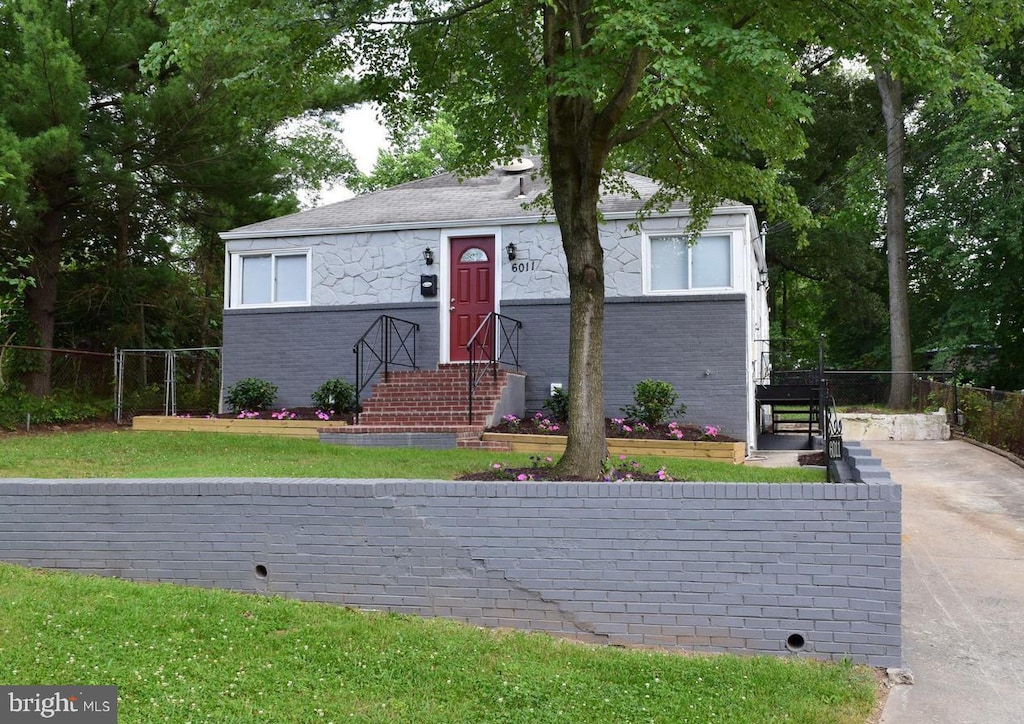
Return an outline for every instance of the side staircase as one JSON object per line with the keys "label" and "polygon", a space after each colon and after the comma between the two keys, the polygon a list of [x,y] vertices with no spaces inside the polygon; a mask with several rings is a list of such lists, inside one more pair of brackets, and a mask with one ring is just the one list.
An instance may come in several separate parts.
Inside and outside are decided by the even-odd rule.
{"label": "side staircase", "polygon": [[336,444],[363,446],[446,448],[458,447],[501,450],[508,449],[501,444],[485,443],[480,439],[484,430],[498,421],[502,415],[512,412],[521,415],[525,400],[525,377],[524,373],[498,368],[496,376],[491,369],[483,376],[474,390],[472,420],[469,414],[468,370],[465,364],[446,364],[432,370],[423,369],[391,371],[386,380],[374,384],[369,398],[364,401],[357,425],[323,428],[320,432],[321,441]]}

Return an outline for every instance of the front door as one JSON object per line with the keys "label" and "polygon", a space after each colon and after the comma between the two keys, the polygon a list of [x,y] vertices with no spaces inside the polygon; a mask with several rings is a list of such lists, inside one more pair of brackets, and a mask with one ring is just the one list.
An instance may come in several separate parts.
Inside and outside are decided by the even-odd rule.
{"label": "front door", "polygon": [[[450,344],[449,353],[451,361],[467,361],[469,357],[466,346],[474,333],[490,312],[495,311],[494,295],[495,289],[495,241],[493,236],[480,237],[464,237],[451,239],[450,260],[450,303],[449,334]],[[486,354],[490,354],[489,346],[493,341],[488,338]],[[477,352],[476,357],[480,359],[481,353]]]}

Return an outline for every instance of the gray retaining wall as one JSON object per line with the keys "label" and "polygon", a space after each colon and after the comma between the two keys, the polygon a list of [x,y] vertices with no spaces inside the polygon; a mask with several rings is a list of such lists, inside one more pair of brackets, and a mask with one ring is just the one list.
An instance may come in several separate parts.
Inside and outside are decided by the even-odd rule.
{"label": "gray retaining wall", "polygon": [[537,630],[608,644],[671,647],[691,650],[806,655],[886,666],[901,665],[900,487],[893,484],[696,484],[510,483],[253,479],[193,480],[30,480],[0,479],[0,559],[22,565],[273,594],[351,606],[457,619],[481,625]]}

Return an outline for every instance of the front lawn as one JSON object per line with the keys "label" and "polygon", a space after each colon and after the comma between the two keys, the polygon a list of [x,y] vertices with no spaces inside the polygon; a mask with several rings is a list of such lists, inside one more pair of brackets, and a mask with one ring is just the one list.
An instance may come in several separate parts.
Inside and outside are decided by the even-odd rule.
{"label": "front lawn", "polygon": [[[491,469],[495,463],[512,469],[531,466],[530,454],[469,450],[426,450],[407,448],[365,448],[330,445],[311,440],[225,434],[148,432],[123,430],[2,437],[0,441],[0,477],[64,478],[199,477],[401,478],[450,480],[467,473]],[[750,482],[824,482],[822,470],[794,468],[766,468],[669,458],[638,458],[643,470],[655,471],[663,465],[671,477],[679,481]]]}
{"label": "front lawn", "polygon": [[696,656],[583,645],[536,634],[485,630],[445,620],[431,620],[221,591],[128,582],[63,573],[34,571],[0,563],[0,679],[4,684],[117,685],[121,724],[149,722],[286,723],[295,722],[593,722],[786,722],[862,724],[877,704],[873,670],[864,667],[762,657]]}

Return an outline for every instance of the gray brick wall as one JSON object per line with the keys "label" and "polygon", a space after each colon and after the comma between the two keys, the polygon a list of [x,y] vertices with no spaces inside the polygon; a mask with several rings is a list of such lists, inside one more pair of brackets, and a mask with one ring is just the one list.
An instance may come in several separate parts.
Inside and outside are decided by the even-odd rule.
{"label": "gray brick wall", "polygon": [[[739,439],[746,439],[747,400],[745,359],[746,313],[742,294],[685,298],[673,297],[615,298],[607,300],[605,311],[605,409],[607,416],[618,416],[622,406],[631,402],[633,386],[642,379],[653,378],[671,382],[688,408],[684,421],[718,426],[723,433]],[[339,375],[354,380],[353,344],[379,315],[386,313],[421,324],[417,353],[421,366],[431,367],[438,361],[439,329],[436,304],[337,307],[224,312],[224,387],[244,377],[254,376],[273,381],[279,388],[278,405],[309,406],[309,395],[325,380]],[[542,410],[552,382],[568,383],[569,300],[539,301],[504,301],[501,312],[522,321],[520,360],[527,374],[526,405],[528,411]]]}
{"label": "gray brick wall", "polygon": [[277,405],[295,407],[313,405],[310,396],[325,380],[340,376],[355,382],[355,356],[352,350],[355,344],[380,315],[386,314],[420,324],[421,330],[417,337],[417,357],[434,366],[438,358],[437,305],[432,302],[404,305],[365,305],[346,307],[315,307],[294,309],[226,310],[223,321],[223,384],[225,389],[246,376],[270,380],[278,387]]}
{"label": "gray brick wall", "polygon": [[13,563],[146,580],[277,594],[301,599],[459,619],[476,624],[545,631],[599,643],[786,655],[796,635],[805,642],[798,654],[833,660],[846,658],[876,666],[901,665],[900,488],[893,484],[701,484],[505,483],[256,479],[61,481],[0,480],[0,559]]}

